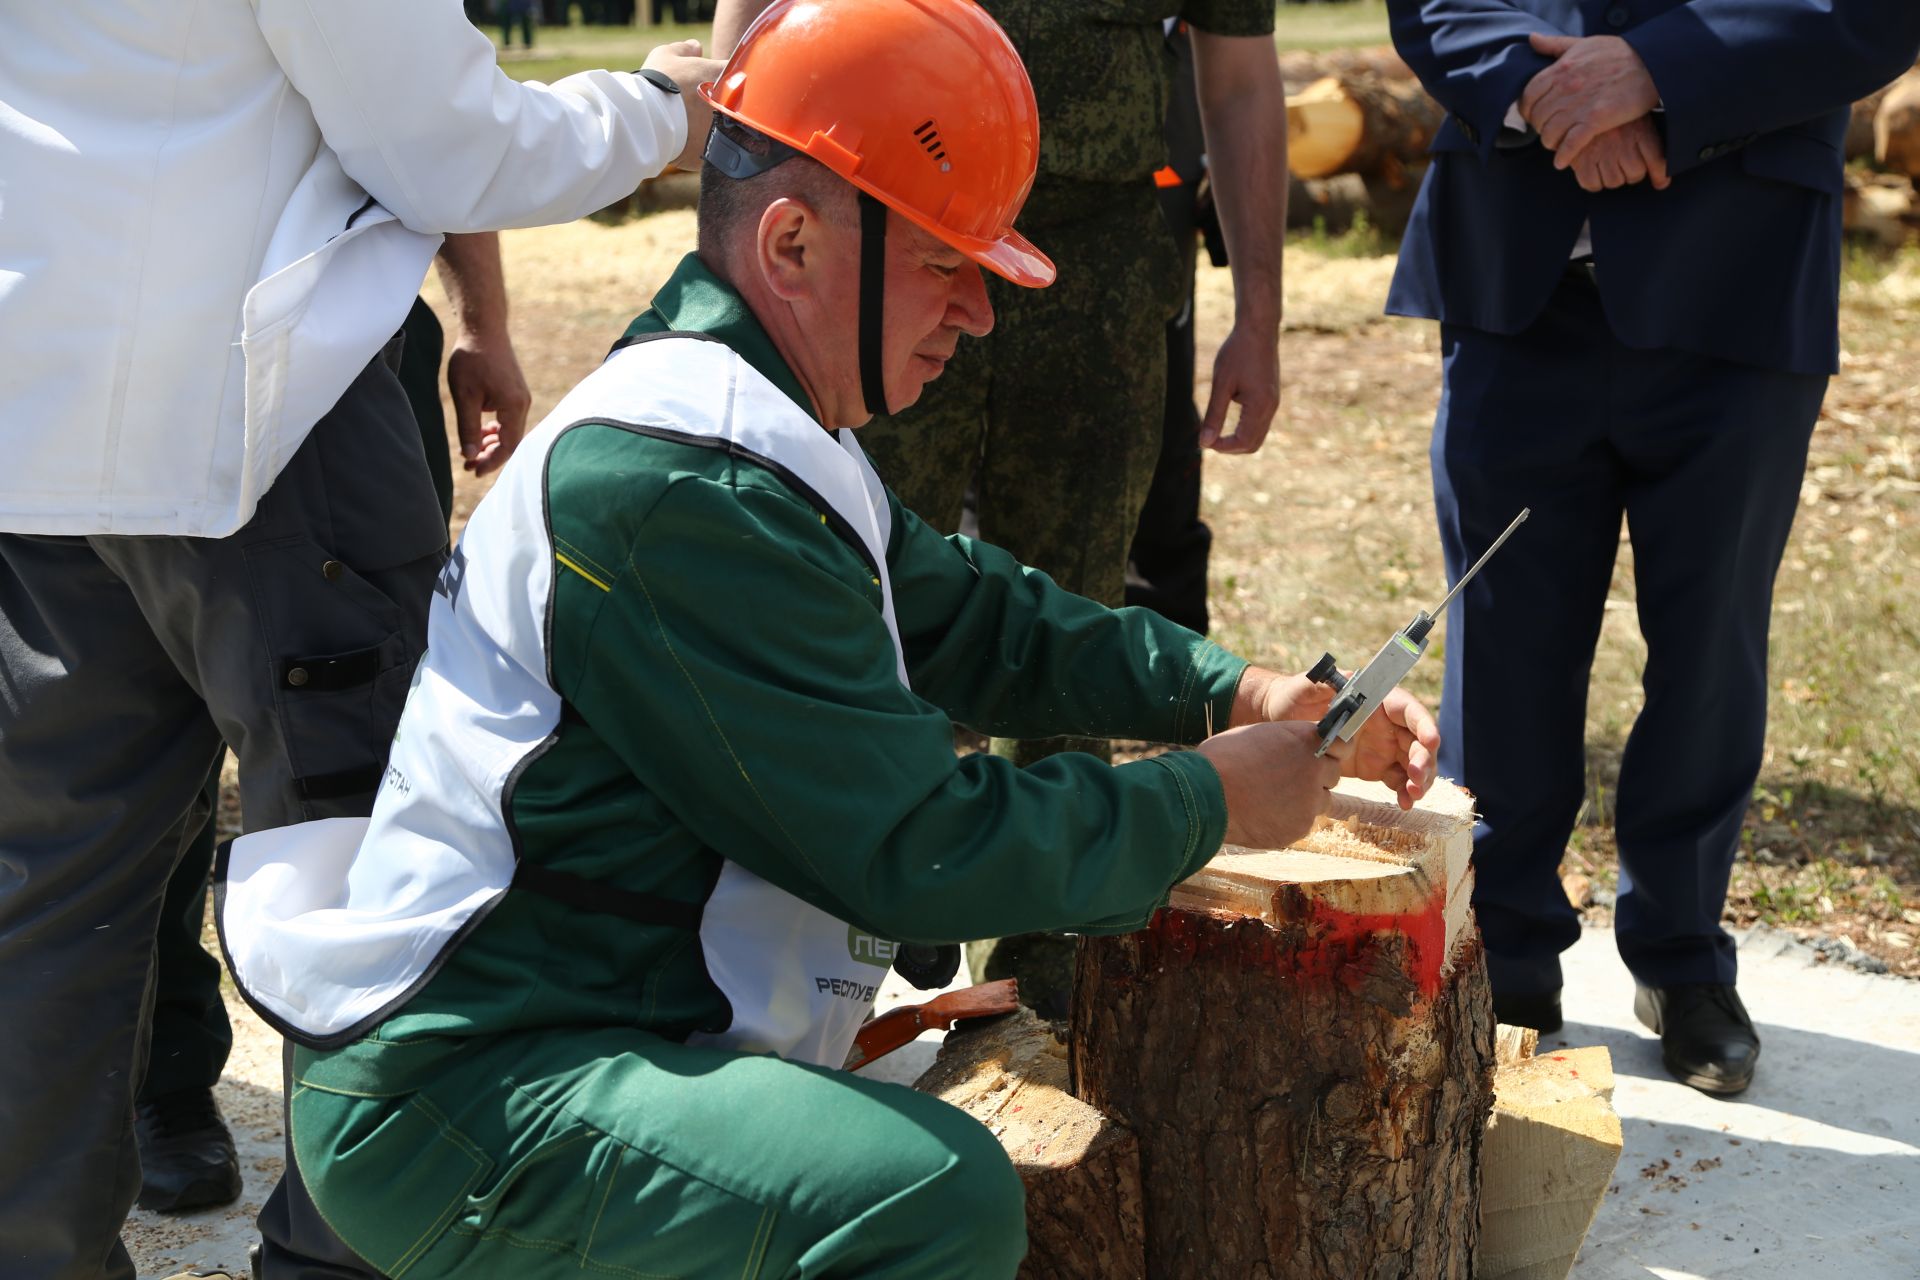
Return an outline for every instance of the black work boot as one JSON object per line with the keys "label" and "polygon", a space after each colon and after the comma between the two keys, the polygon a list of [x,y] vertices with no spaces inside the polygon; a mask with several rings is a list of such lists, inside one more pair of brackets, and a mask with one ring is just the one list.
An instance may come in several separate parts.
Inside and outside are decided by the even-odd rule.
{"label": "black work boot", "polygon": [[1635,1013],[1641,1022],[1661,1037],[1663,1062],[1670,1074],[1683,1083],[1710,1094],[1731,1095],[1744,1091],[1751,1083],[1760,1050],[1758,1034],[1735,988],[1729,984],[1689,984],[1658,988],[1636,986]]}
{"label": "black work boot", "polygon": [[141,1209],[169,1213],[229,1204],[239,1198],[243,1187],[234,1144],[210,1089],[187,1089],[138,1102],[135,1129],[142,1171],[142,1186],[137,1202]]}
{"label": "black work boot", "polygon": [[1544,992],[1495,992],[1492,997],[1496,1022],[1533,1029],[1542,1034],[1557,1032],[1563,1025],[1561,989],[1555,988]]}

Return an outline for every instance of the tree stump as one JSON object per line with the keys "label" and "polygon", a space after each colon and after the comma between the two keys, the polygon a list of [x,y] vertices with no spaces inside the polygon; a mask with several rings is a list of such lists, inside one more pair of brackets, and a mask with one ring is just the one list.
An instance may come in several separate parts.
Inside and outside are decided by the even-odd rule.
{"label": "tree stump", "polygon": [[1145,930],[1083,941],[1077,970],[1071,1059],[1075,1095],[1133,1132],[1139,1140],[1148,1274],[1154,1277],[1306,1277],[1429,1280],[1471,1277],[1478,1235],[1477,1197],[1482,1133],[1491,1108],[1494,1026],[1483,958],[1470,919],[1471,800],[1445,782],[1412,814],[1402,814],[1379,786],[1347,783],[1335,792],[1335,813],[1291,851],[1227,849],[1181,887]]}
{"label": "tree stump", "polygon": [[1138,1142],[1131,1133],[1069,1093],[1067,1049],[1049,1025],[1027,1008],[947,1036],[934,1065],[913,1086],[962,1109],[991,1129],[1007,1152],[1026,1189],[1029,1250],[1019,1275],[1027,1280],[1143,1280],[1145,1270]]}

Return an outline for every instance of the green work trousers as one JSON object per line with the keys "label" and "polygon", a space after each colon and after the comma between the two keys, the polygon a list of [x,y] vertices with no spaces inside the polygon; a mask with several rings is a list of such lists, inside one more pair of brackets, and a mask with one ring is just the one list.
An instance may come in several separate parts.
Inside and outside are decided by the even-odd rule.
{"label": "green work trousers", "polygon": [[627,1027],[536,1030],[485,1039],[364,1040],[332,1053],[297,1052],[290,1116],[295,1155],[320,1213],[352,1249],[392,1280],[509,1276],[522,1280],[598,1275],[749,1280],[754,1277],[1011,1278],[1025,1250],[1024,1196],[1008,1159],[985,1127],[938,1099],[843,1072],[673,1042]]}

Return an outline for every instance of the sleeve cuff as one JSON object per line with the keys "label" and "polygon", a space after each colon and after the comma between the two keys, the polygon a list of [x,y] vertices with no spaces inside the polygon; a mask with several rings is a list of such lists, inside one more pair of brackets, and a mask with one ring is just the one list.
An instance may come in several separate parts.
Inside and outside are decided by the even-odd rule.
{"label": "sleeve cuff", "polygon": [[1229,725],[1238,686],[1250,663],[1207,640],[1202,640],[1191,652],[1186,678],[1179,698],[1174,741],[1191,746]]}
{"label": "sleeve cuff", "polygon": [[1224,792],[1218,773],[1205,756],[1193,751],[1174,751],[1140,762],[1160,766],[1171,773],[1187,817],[1187,839],[1169,887],[1189,877],[1211,860],[1223,844],[1227,826],[1227,810]]}

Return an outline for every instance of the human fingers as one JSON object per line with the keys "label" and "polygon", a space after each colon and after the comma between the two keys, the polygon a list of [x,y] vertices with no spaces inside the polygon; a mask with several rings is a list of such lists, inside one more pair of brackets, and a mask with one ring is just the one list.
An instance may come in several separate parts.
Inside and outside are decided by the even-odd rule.
{"label": "human fingers", "polygon": [[1535,52],[1548,57],[1557,59],[1575,46],[1580,40],[1576,37],[1535,32],[1529,34],[1529,43]]}
{"label": "human fingers", "polygon": [[1627,185],[1629,180],[1625,168],[1618,153],[1609,148],[1606,153],[1597,158],[1603,183],[1608,189],[1615,189]]}
{"label": "human fingers", "polygon": [[1214,448],[1221,436],[1229,408],[1234,398],[1234,388],[1216,372],[1209,391],[1208,402],[1198,432],[1198,443],[1202,449]]}
{"label": "human fingers", "polygon": [[1384,706],[1385,713],[1392,723],[1404,727],[1415,741],[1431,751],[1438,751],[1440,736],[1436,720],[1424,703],[1403,689],[1395,689],[1389,694]]}
{"label": "human fingers", "polygon": [[447,379],[449,396],[454,410],[456,434],[462,458],[469,462],[478,455],[484,443],[482,418],[484,393],[478,381],[467,374],[466,362],[454,357],[449,364]]}
{"label": "human fingers", "polygon": [[1522,117],[1537,130],[1538,126],[1537,114],[1542,101],[1548,94],[1555,83],[1552,67],[1534,75],[1523,90],[1518,105]]}
{"label": "human fingers", "polygon": [[1339,777],[1339,771],[1354,759],[1357,749],[1354,740],[1335,737],[1326,744],[1324,753],[1317,758],[1335,767],[1335,777]]}
{"label": "human fingers", "polygon": [[1576,120],[1570,99],[1566,95],[1550,92],[1539,104],[1532,122],[1539,136],[1541,145],[1557,153],[1559,145]]}
{"label": "human fingers", "polygon": [[1635,131],[1635,142],[1637,150],[1645,167],[1647,176],[1656,190],[1665,190],[1671,183],[1663,147],[1656,130],[1648,123]]}
{"label": "human fingers", "polygon": [[1557,168],[1567,168],[1574,164],[1605,131],[1596,127],[1589,118],[1574,122],[1563,134],[1555,147],[1555,164]]}
{"label": "human fingers", "polygon": [[1579,185],[1585,190],[1591,193],[1596,193],[1604,189],[1604,181],[1596,158],[1588,156],[1573,166],[1573,173]]}

